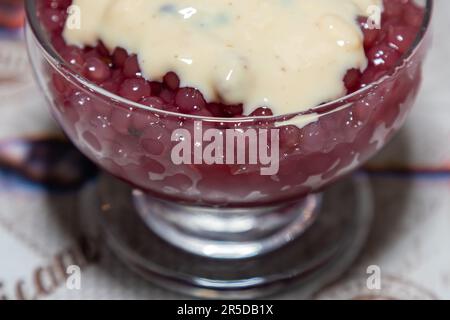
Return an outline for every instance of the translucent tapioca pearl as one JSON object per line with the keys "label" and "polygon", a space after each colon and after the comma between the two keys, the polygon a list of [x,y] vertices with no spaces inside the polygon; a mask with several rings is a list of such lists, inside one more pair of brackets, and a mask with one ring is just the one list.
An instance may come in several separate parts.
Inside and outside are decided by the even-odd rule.
{"label": "translucent tapioca pearl", "polygon": [[423,23],[424,13],[424,9],[414,5],[408,5],[410,6],[405,6],[403,18],[406,23],[410,26],[417,28],[421,27],[422,23]]}
{"label": "translucent tapioca pearl", "polygon": [[181,112],[189,114],[202,109],[206,107],[206,103],[201,92],[195,89],[191,88],[182,88],[177,91],[175,98],[175,104],[179,107]]}
{"label": "translucent tapioca pearl", "polygon": [[78,48],[74,47],[66,47],[60,51],[62,57],[72,68],[73,69],[79,72],[82,71],[83,67],[84,67],[85,61],[82,50]]}
{"label": "translucent tapioca pearl", "polygon": [[141,143],[146,140],[154,140],[159,142],[163,145],[168,147],[171,143],[171,137],[173,132],[167,129],[166,123],[155,123],[155,124],[144,129],[144,130],[140,138]]}
{"label": "translucent tapioca pearl", "polygon": [[336,145],[345,141],[345,135],[347,127],[347,122],[350,116],[350,111],[347,109],[334,112],[328,115],[322,116],[319,121],[321,127],[326,137],[323,147],[323,152],[328,152],[333,149]]}
{"label": "translucent tapioca pearl", "polygon": [[224,118],[240,118],[244,117],[244,113],[243,106],[241,105],[227,105],[220,103],[208,103],[205,108],[213,117]]}
{"label": "translucent tapioca pearl", "polygon": [[137,102],[146,97],[150,96],[151,92],[151,88],[147,81],[141,78],[133,78],[127,79],[121,84],[119,91],[120,96],[121,96],[132,101]]}
{"label": "translucent tapioca pearl", "polygon": [[[154,112],[148,110],[140,109],[136,109],[131,118],[131,126],[133,130],[134,130],[136,134],[141,134],[146,129],[156,125],[160,125],[161,120],[160,115]],[[164,102],[157,97],[147,97],[139,101],[139,103],[152,108],[160,109],[164,109]]]}
{"label": "translucent tapioca pearl", "polygon": [[[172,104],[166,104],[162,107],[162,111],[163,110],[167,112],[176,113],[181,113],[180,108]],[[162,118],[168,119],[169,118],[173,116],[166,115],[168,116],[162,115]]]}
{"label": "translucent tapioca pearl", "polygon": [[65,41],[62,37],[61,34],[56,33],[51,35],[51,41],[52,45],[55,49],[58,52],[62,52],[68,48],[68,47]]}
{"label": "translucent tapioca pearl", "polygon": [[174,72],[170,72],[166,74],[163,79],[164,83],[169,89],[174,91],[178,89],[180,86],[180,80],[178,76]]}
{"label": "translucent tapioca pearl", "polygon": [[132,133],[138,135],[142,135],[143,132],[146,128],[158,125],[160,124],[160,118],[158,114],[151,111],[141,109],[137,108],[133,113],[131,119],[131,127]]}
{"label": "translucent tapioca pearl", "polygon": [[114,108],[116,109],[112,111],[111,118],[111,123],[113,127],[118,133],[123,134],[128,134],[131,132],[129,132],[131,125],[132,119],[133,109],[125,110],[127,109],[118,108]]}
{"label": "translucent tapioca pearl", "polygon": [[125,60],[123,68],[123,72],[125,76],[126,77],[130,78],[141,77],[142,75],[139,65],[138,59],[136,55],[131,55]]}
{"label": "translucent tapioca pearl", "polygon": [[161,98],[153,96],[147,96],[149,97],[145,97],[139,101],[139,103],[144,105],[150,107],[163,110],[166,103]]}
{"label": "translucent tapioca pearl", "polygon": [[344,78],[344,83],[346,88],[349,92],[353,92],[357,90],[361,87],[361,80],[362,74],[359,70],[355,69],[350,69],[352,70],[349,70]]}
{"label": "translucent tapioca pearl", "polygon": [[[78,137],[76,130],[76,126],[80,120],[80,117],[78,112],[74,109],[70,107],[64,107],[62,108],[58,108],[61,113],[59,117],[64,125],[64,127],[70,137]],[[58,103],[59,106],[64,105],[63,103]]]}
{"label": "translucent tapioca pearl", "polygon": [[125,49],[121,48],[116,48],[113,53],[112,58],[113,63],[116,68],[122,68],[124,67],[125,63],[129,56],[127,51]]}
{"label": "translucent tapioca pearl", "polygon": [[104,147],[104,155],[112,159],[119,165],[125,166],[131,164],[135,164],[139,162],[139,160],[143,153],[139,145],[139,139],[135,137],[128,134],[121,134],[114,130],[115,131],[115,135],[113,139],[105,140]]}
{"label": "translucent tapioca pearl", "polygon": [[363,126],[368,123],[371,117],[373,109],[372,108],[365,100],[355,103],[351,108],[352,121],[360,126]]}
{"label": "translucent tapioca pearl", "polygon": [[102,41],[99,41],[97,45],[95,46],[95,50],[97,51],[99,55],[103,57],[107,57],[110,58],[110,54],[108,49],[106,47]]}
{"label": "translucent tapioca pearl", "polygon": [[404,25],[405,23],[403,22],[402,15],[399,15],[397,16],[388,17],[384,16],[382,18],[381,31],[382,33],[379,38],[379,40],[384,40],[385,38],[386,32],[389,27],[399,25]]}
{"label": "translucent tapioca pearl", "polygon": [[238,117],[243,117],[243,105],[228,105],[220,103],[208,103],[205,108],[206,109],[215,117],[231,118]]}
{"label": "translucent tapioca pearl", "polygon": [[75,91],[68,96],[68,100],[71,106],[81,111],[83,110],[87,110],[92,109],[95,104],[90,96],[85,93],[81,91]]}
{"label": "translucent tapioca pearl", "polygon": [[[224,131],[221,131],[222,127],[221,129],[217,124],[217,121],[210,121],[206,119],[209,118],[215,118],[209,113],[204,113],[204,111],[192,115],[199,117],[200,118],[189,118],[183,119],[181,125],[181,129],[185,129],[189,131],[193,136],[194,132],[194,129],[201,119],[203,120],[201,122],[203,133],[210,129],[214,129],[218,130],[217,133],[221,135],[223,137],[225,137]],[[174,128],[169,126],[168,128]],[[179,127],[175,127],[176,130]],[[210,112],[208,111],[206,110],[206,112]]]}
{"label": "translucent tapioca pearl", "polygon": [[416,31],[410,27],[398,26],[397,27],[391,26],[388,32],[388,39],[389,43],[397,49],[402,54],[406,52],[412,45],[417,35]]}
{"label": "translucent tapioca pearl", "polygon": [[363,35],[364,48],[369,48],[376,44],[380,34],[380,30],[376,28],[371,28],[368,23],[368,21],[366,17],[361,17],[360,16],[359,21]]}
{"label": "translucent tapioca pearl", "polygon": [[343,123],[342,138],[341,142],[353,142],[356,137],[356,136],[361,129],[364,124],[359,118],[359,114],[354,114],[353,110],[351,108],[347,108],[349,109],[345,111],[345,116],[343,119]]}
{"label": "translucent tapioca pearl", "polygon": [[344,108],[344,109],[327,114],[320,117],[319,121],[321,128],[331,134],[331,138],[333,139],[332,134],[338,132],[342,131],[345,127],[350,111],[349,108]]}
{"label": "translucent tapioca pearl", "polygon": [[56,9],[65,9],[69,7],[72,3],[72,0],[44,0],[39,2],[41,6]]}
{"label": "translucent tapioca pearl", "polygon": [[112,113],[114,109],[113,108],[109,103],[102,100],[95,100],[95,103],[92,104],[89,109],[89,115],[93,117],[97,117],[100,116],[105,118],[109,120]]}
{"label": "translucent tapioca pearl", "polygon": [[59,10],[60,9],[47,8],[42,11],[40,15],[41,20],[45,28],[50,32],[61,32],[64,27],[65,20],[67,15],[65,11]]}
{"label": "translucent tapioca pearl", "polygon": [[165,147],[163,143],[155,137],[156,138],[150,138],[142,139],[141,142],[142,147],[146,154],[155,156],[159,156],[163,154],[165,150]]}
{"label": "translucent tapioca pearl", "polygon": [[141,156],[138,160],[137,164],[138,164],[143,175],[143,176],[147,176],[149,180],[150,180],[149,174],[163,175],[166,171],[166,167],[163,164],[156,160],[150,157],[146,156]]}
{"label": "translucent tapioca pearl", "polygon": [[111,78],[110,80],[118,84],[122,84],[122,83],[126,78],[121,69],[116,69],[112,71]]}
{"label": "translucent tapioca pearl", "polygon": [[218,103],[208,103],[206,107],[209,111],[215,117],[224,117],[226,116],[224,112],[224,107],[222,104]]}
{"label": "translucent tapioca pearl", "polygon": [[50,4],[51,0],[40,0],[36,1],[36,2],[38,10],[38,15],[44,8],[48,8]]}
{"label": "translucent tapioca pearl", "polygon": [[172,115],[165,115],[167,116],[162,116],[162,122],[164,125],[165,129],[168,133],[167,137],[170,142],[170,138],[175,131],[181,129],[185,129],[191,132],[193,138],[193,131],[192,131],[194,127],[189,120],[184,119],[186,118],[180,117],[176,117]]}
{"label": "translucent tapioca pearl", "polygon": [[405,6],[405,1],[403,0],[392,0],[388,1],[384,1],[384,8],[383,15],[384,15],[389,18],[401,16]]}
{"label": "translucent tapioca pearl", "polygon": [[386,70],[383,68],[379,68],[375,66],[370,65],[363,73],[360,80],[361,86],[361,87],[365,87],[377,81],[383,77],[386,73]]}
{"label": "translucent tapioca pearl", "polygon": [[290,150],[295,148],[298,147],[301,142],[301,138],[302,134],[301,130],[296,126],[292,125],[287,125],[289,126],[284,126],[279,129],[279,131],[280,147],[284,150]]}
{"label": "translucent tapioca pearl", "polygon": [[91,116],[89,121],[86,125],[88,130],[92,132],[92,133],[101,140],[115,141],[117,134],[116,130],[112,126],[109,117],[101,115],[96,116]]}
{"label": "translucent tapioca pearl", "polygon": [[313,153],[322,150],[325,144],[327,138],[318,121],[314,123],[310,124],[305,127],[301,130],[301,142],[299,146],[300,150],[305,154]]}
{"label": "translucent tapioca pearl", "polygon": [[84,108],[78,108],[79,112],[80,112],[80,116],[88,122],[92,119],[102,118],[102,121],[110,123],[110,117],[113,110],[111,105],[101,100],[99,100],[94,96],[89,96],[84,93],[82,94],[88,97],[88,102]]}
{"label": "translucent tapioca pearl", "polygon": [[174,91],[165,88],[160,92],[159,96],[165,103],[165,105],[170,105],[175,103],[175,95],[176,95]]}
{"label": "translucent tapioca pearl", "polygon": [[267,117],[272,116],[274,115],[271,109],[269,108],[263,107],[259,107],[250,114],[251,117]]}
{"label": "translucent tapioca pearl", "polygon": [[157,96],[159,96],[163,88],[162,84],[159,82],[155,81],[151,81],[150,84],[152,95]]}
{"label": "translucent tapioca pearl", "polygon": [[61,95],[67,93],[68,86],[68,82],[66,78],[65,78],[60,74],[58,72],[54,72],[52,75],[52,86],[56,91],[59,95]]}
{"label": "translucent tapioca pearl", "polygon": [[100,83],[105,81],[111,77],[111,69],[100,59],[96,57],[91,57],[86,60],[86,61],[84,65],[84,73],[85,75],[88,79],[97,83]]}
{"label": "translucent tapioca pearl", "polygon": [[[264,107],[260,107],[253,111],[249,116],[250,117],[270,117],[274,115],[271,109],[269,108]],[[255,121],[253,124],[258,127],[270,127],[274,125],[273,121],[271,120],[257,120],[259,121]]]}
{"label": "translucent tapioca pearl", "polygon": [[119,90],[120,84],[115,81],[110,79],[100,84],[100,87],[109,92],[114,94],[118,94]]}
{"label": "translucent tapioca pearl", "polygon": [[401,56],[401,55],[398,51],[391,47],[387,44],[384,43],[371,48],[367,54],[369,60],[372,65],[377,67],[381,69],[387,70],[395,66],[398,62]]}
{"label": "translucent tapioca pearl", "polygon": [[97,58],[101,60],[101,57],[96,50],[90,47],[87,47],[83,49],[83,55],[85,60],[88,60],[90,58]]}
{"label": "translucent tapioca pearl", "polygon": [[224,105],[223,107],[223,111],[225,115],[225,116],[230,117],[242,116],[244,111],[243,109],[243,105],[241,104],[239,105]]}

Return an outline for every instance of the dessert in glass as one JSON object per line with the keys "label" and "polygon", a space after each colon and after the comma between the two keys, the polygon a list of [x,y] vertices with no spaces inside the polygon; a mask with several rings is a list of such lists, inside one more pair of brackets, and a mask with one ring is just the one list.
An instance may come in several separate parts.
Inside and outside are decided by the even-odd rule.
{"label": "dessert in glass", "polygon": [[169,2],[160,0],[28,0],[26,4],[28,21],[27,41],[36,76],[50,103],[50,110],[72,142],[105,172],[85,202],[98,209],[98,220],[111,247],[123,261],[136,271],[158,284],[199,297],[252,298],[273,293],[294,283],[305,296],[332,280],[349,266],[363,245],[371,220],[370,188],[364,175],[352,173],[385,145],[403,124],[419,90],[433,1],[391,0],[373,0],[223,1],[182,0]]}

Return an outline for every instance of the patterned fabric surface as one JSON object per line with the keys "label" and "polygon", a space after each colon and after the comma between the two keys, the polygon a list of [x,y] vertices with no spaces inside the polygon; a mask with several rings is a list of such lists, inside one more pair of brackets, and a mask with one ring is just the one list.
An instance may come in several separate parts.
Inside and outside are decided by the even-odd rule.
{"label": "patterned fabric surface", "polygon": [[[32,80],[23,43],[17,36],[4,36],[0,44],[0,298],[11,299],[171,299],[179,296],[156,287],[130,272],[93,238],[85,235],[91,226],[81,224],[79,205],[80,188],[94,182],[97,170],[64,140],[46,110],[46,104]],[[447,61],[450,54],[450,43],[448,38],[450,1],[437,0],[434,31],[434,46],[428,58],[423,89],[413,112],[406,125],[395,139],[380,155],[367,166],[375,193],[376,217],[368,243],[359,259],[343,278],[313,295],[318,299],[450,299],[450,196],[450,65]],[[65,284],[63,267],[73,260],[82,266],[82,290],[69,290]],[[369,290],[367,286],[368,267],[375,265],[381,269],[381,290]],[[277,297],[295,299],[297,295],[294,289]]]}

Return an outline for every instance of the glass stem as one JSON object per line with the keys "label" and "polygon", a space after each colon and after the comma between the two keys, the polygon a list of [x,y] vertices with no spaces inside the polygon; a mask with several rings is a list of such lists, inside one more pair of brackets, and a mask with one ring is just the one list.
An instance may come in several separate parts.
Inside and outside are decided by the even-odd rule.
{"label": "glass stem", "polygon": [[279,248],[293,240],[304,232],[315,220],[320,203],[321,195],[311,195],[296,202],[277,206],[235,209],[211,208],[181,205],[156,199],[138,190],[134,190],[133,196],[137,210],[142,218],[151,229],[162,238],[173,245],[184,250],[198,255],[216,259],[241,259],[248,258],[263,254]]}

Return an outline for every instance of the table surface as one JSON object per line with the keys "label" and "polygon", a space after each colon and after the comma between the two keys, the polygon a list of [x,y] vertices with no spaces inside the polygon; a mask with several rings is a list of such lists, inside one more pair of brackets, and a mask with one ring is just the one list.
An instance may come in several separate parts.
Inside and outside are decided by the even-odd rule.
{"label": "table surface", "polygon": [[[434,45],[427,61],[423,88],[413,112],[398,136],[368,167],[374,190],[376,215],[369,241],[360,257],[348,273],[338,281],[313,296],[318,299],[388,298],[405,299],[450,299],[450,203],[450,64],[447,59],[450,55],[450,19],[446,16],[450,9],[450,1],[437,0],[434,21]],[[79,192],[75,182],[89,175],[92,169],[87,163],[77,177],[71,177],[58,188],[46,186],[29,179],[30,175],[39,181],[39,167],[31,171],[16,165],[31,146],[38,146],[37,150],[56,148],[52,153],[64,152],[71,153],[70,148],[54,137],[58,129],[49,116],[40,93],[28,76],[10,82],[0,81],[0,298],[53,299],[171,299],[179,296],[156,287],[133,274],[106,251],[97,247],[97,243],[81,236],[77,215],[79,208]],[[74,256],[81,248],[92,248],[96,254],[86,261],[82,271],[82,290],[70,290],[61,279],[51,277],[58,274],[61,261]],[[3,54],[13,48],[17,61],[15,68],[23,68],[25,74],[30,74],[22,44],[0,41],[0,69]],[[367,268],[373,264],[381,268],[382,290],[368,290],[367,285]],[[274,298],[296,299],[299,295],[294,290]]]}

